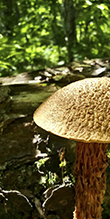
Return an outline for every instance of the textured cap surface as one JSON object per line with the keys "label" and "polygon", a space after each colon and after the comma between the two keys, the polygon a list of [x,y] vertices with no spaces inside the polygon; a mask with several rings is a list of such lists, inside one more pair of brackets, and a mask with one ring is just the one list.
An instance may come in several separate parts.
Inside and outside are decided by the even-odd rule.
{"label": "textured cap surface", "polygon": [[57,91],[52,95],[35,111],[34,116],[34,120],[36,124],[45,130],[52,133],[65,138],[77,140],[87,142],[110,142],[110,78],[103,77],[101,78],[90,78],[75,82],[68,85]]}

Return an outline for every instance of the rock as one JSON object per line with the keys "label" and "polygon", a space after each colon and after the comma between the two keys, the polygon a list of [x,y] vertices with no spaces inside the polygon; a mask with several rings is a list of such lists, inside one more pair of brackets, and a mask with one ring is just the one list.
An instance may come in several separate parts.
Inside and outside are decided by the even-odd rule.
{"label": "rock", "polygon": [[0,125],[0,133],[3,133],[4,129],[7,128],[8,125],[10,124],[16,119],[23,117],[25,117],[25,115],[15,114],[10,114],[8,115],[4,113],[5,114],[0,115],[0,120],[1,118]]}
{"label": "rock", "polygon": [[75,195],[74,187],[73,185],[68,183],[69,184],[64,184],[59,186],[59,185],[51,187],[47,190],[46,190],[44,194],[45,194],[46,199],[44,203],[43,202],[43,207],[46,215],[48,216],[51,215],[55,215],[59,216],[60,219],[65,219],[72,218],[73,212],[74,211]]}
{"label": "rock", "polygon": [[32,206],[27,197],[26,197],[19,192],[15,190],[10,191],[2,190],[0,187],[0,219],[10,219],[8,218],[17,219],[15,218],[20,219],[26,219],[30,217],[31,216]]}
{"label": "rock", "polygon": [[67,75],[63,74],[60,74],[53,76],[54,81],[57,82],[62,83],[64,85],[75,81],[84,79],[86,77],[84,75],[80,74],[69,73]]}
{"label": "rock", "polygon": [[2,114],[6,112],[8,112],[12,109],[11,108],[12,99],[9,95],[4,101],[0,103],[0,114]]}
{"label": "rock", "polygon": [[11,90],[10,89],[8,86],[0,86],[0,133],[3,133],[4,129],[16,119],[22,117],[23,117],[23,115],[10,113],[10,112],[12,108],[12,99],[10,95],[9,95]]}
{"label": "rock", "polygon": [[0,86],[0,103],[1,103],[6,100],[9,96],[10,91],[9,87],[5,86]]}

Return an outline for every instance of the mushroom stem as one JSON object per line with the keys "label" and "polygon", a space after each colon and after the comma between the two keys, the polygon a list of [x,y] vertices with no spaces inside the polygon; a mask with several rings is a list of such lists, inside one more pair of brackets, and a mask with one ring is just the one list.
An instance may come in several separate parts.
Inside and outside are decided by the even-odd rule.
{"label": "mushroom stem", "polygon": [[102,209],[101,205],[103,202],[103,198],[105,193],[106,185],[106,169],[108,164],[107,153],[107,144],[103,143],[88,143],[78,142],[76,148],[76,159],[74,167],[74,172],[77,180],[75,188],[76,195],[76,199],[74,217],[76,219],[101,219],[101,213],[103,209]]}

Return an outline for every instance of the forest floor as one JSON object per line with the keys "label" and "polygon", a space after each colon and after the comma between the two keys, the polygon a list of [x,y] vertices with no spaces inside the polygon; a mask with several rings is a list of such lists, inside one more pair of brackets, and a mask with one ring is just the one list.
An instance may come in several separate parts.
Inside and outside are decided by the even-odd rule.
{"label": "forest floor", "polygon": [[[53,180],[50,185],[46,177],[51,172],[56,173],[61,177],[62,173],[59,169],[59,156],[58,151],[67,144],[71,144],[70,140],[63,140],[50,134],[51,143],[48,142],[48,133],[37,128],[33,120],[33,114],[36,108],[49,96],[59,88],[71,82],[82,79],[86,77],[108,76],[110,75],[109,68],[106,67],[108,62],[99,60],[94,61],[74,65],[52,69],[48,68],[42,71],[37,71],[22,73],[16,76],[10,77],[9,76],[0,78],[1,86],[8,87],[10,91],[8,95],[12,98],[6,103],[0,103],[2,105],[3,115],[1,113],[0,130],[1,130],[0,137],[0,185],[1,189],[0,194],[0,218],[7,219],[38,219],[42,218],[47,219],[53,219],[72,218],[72,212],[75,206],[70,204],[69,211],[65,211],[66,207],[68,210],[68,202],[64,205],[63,201],[68,196],[70,201],[74,204],[74,197],[69,192],[75,188],[69,186],[70,191],[68,188],[68,183],[66,187],[57,186],[57,193],[58,191],[57,197],[63,198],[59,201],[56,197],[55,192],[52,200],[46,202],[47,214],[44,214],[42,205],[45,200],[43,193],[48,187],[54,186]],[[41,170],[39,170],[37,165],[40,158],[48,157],[48,150],[51,150],[53,141],[56,147],[50,154],[49,160]],[[67,152],[71,164],[75,161],[71,156],[71,150],[75,151],[73,146]],[[60,212],[58,209],[58,201],[60,208]],[[8,109],[4,112],[3,107]],[[48,147],[47,148],[47,143],[52,145]],[[54,155],[54,164],[52,158]],[[38,145],[39,145],[41,149],[40,151]]]}
{"label": "forest floor", "polygon": [[[38,129],[33,120],[33,114],[36,108],[49,96],[60,87],[57,86],[54,84],[49,84],[45,86],[44,83],[38,84],[34,83],[30,84],[21,83],[12,85],[13,77],[12,78],[12,82],[9,77],[10,84],[6,85],[2,85],[10,90],[9,95],[11,98],[7,105],[6,100],[0,105],[4,104],[6,112],[2,111],[4,116],[0,124],[1,131],[0,138],[0,185],[1,189],[0,198],[1,202],[0,207],[0,219],[19,218],[25,219],[31,218],[35,219],[46,218],[56,218],[68,217],[69,214],[72,214],[72,209],[70,212],[66,212],[67,216],[63,215],[64,209],[63,211],[60,203],[60,211],[59,215],[56,215],[56,202],[58,204],[58,200],[55,196],[54,204],[54,211],[46,216],[43,211],[42,204],[45,200],[43,193],[47,188],[47,183],[50,187],[53,183],[53,182],[49,185],[48,182],[43,182],[43,176],[46,180],[48,170],[43,169],[44,173],[38,171],[36,162],[38,162],[40,158],[45,158],[47,152],[45,149],[47,146],[46,140],[48,135],[45,131],[42,131]],[[52,159],[49,160],[50,164],[46,164],[52,166],[54,172],[59,172],[59,163],[57,149],[60,150],[60,149],[64,143],[61,144],[61,140],[54,136],[50,142],[60,142],[59,144],[53,153],[54,159],[54,165]],[[46,208],[53,208],[50,204],[46,204]],[[37,143],[42,147],[40,152],[38,148]],[[67,185],[66,190],[74,189]],[[63,192],[61,191],[66,188],[61,188],[59,192]],[[73,196],[68,198],[73,201]],[[65,191],[65,195],[67,196],[68,192]],[[57,206],[57,214],[59,210]],[[41,153],[42,149],[44,153]],[[59,201],[63,203],[61,199]],[[63,195],[61,196],[63,200]]]}

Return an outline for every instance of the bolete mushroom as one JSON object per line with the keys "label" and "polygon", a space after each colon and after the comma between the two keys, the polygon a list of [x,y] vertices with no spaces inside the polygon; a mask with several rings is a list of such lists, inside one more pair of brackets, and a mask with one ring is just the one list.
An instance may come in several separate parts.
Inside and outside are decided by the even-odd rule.
{"label": "bolete mushroom", "polygon": [[62,88],[57,91],[46,100],[35,112],[33,117],[36,124],[40,127],[47,131],[59,136],[70,139],[73,139],[77,141],[76,152],[76,158],[74,167],[74,171],[76,178],[76,182],[75,191],[76,195],[75,202],[75,208],[74,217],[77,219],[101,219],[101,215],[103,199],[106,187],[106,169],[108,164],[107,153],[107,143],[110,142],[110,78],[104,77],[100,78],[90,78],[75,82],[72,83]]}

